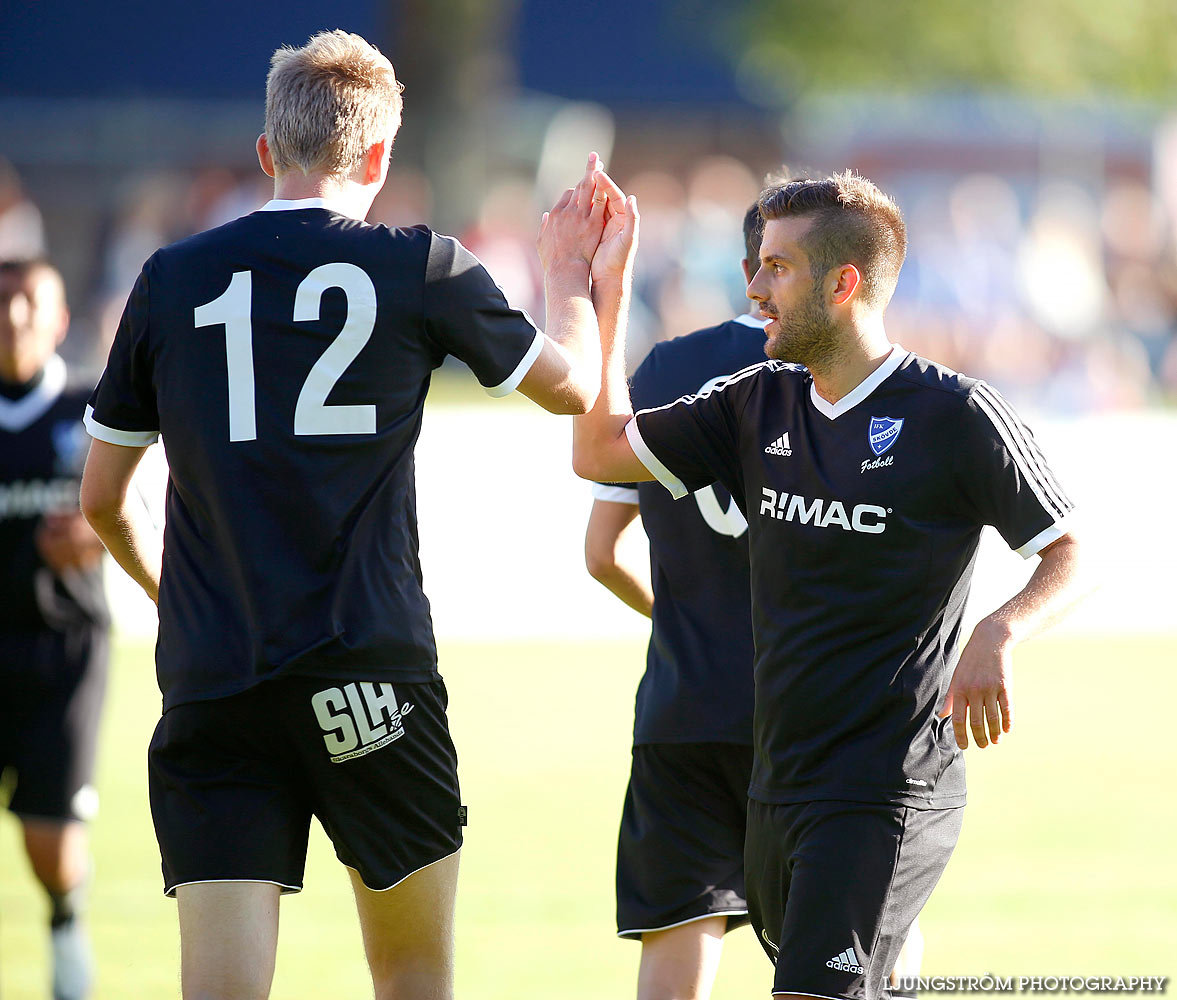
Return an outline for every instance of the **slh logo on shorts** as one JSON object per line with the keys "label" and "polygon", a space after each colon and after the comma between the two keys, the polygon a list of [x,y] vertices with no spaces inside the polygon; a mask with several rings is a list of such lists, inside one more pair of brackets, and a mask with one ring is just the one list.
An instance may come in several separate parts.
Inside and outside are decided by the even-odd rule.
{"label": "slh logo on shorts", "polygon": [[334,687],[317,692],[311,699],[314,714],[324,734],[324,741],[332,762],[339,763],[368,754],[404,736],[403,717],[410,713],[414,707],[409,701],[399,706],[392,683],[352,682],[340,688]]}
{"label": "slh logo on shorts", "polygon": [[871,416],[869,425],[868,438],[871,449],[876,456],[880,456],[890,449],[894,444],[901,432],[904,422],[904,418],[879,417]]}

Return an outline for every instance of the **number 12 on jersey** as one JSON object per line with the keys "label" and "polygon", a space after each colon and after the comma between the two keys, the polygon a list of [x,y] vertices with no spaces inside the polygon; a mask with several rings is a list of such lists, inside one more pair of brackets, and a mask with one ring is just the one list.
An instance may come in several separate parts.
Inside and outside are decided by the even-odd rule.
{"label": "number 12 on jersey", "polygon": [[[319,320],[322,296],[330,288],[340,288],[346,296],[347,312],[343,327],[310,370],[298,396],[294,419],[294,435],[374,434],[376,430],[375,404],[326,404],[326,400],[334,386],[367,343],[374,328],[376,315],[376,292],[368,273],[354,264],[337,262],[316,266],[297,287],[292,317],[295,323]],[[194,309],[195,328],[223,325],[225,329],[230,442],[249,441],[257,438],[254,363],[252,336],[252,271],[235,271],[224,294]]]}

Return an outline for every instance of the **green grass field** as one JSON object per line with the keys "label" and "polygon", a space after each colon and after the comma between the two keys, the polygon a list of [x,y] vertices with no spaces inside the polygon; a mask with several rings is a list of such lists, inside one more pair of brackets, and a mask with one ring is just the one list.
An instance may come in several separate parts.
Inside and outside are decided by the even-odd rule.
{"label": "green grass field", "polygon": [[[1177,695],[1177,639],[1047,639],[1023,647],[1016,663],[1018,729],[1000,748],[970,752],[970,803],[961,844],[925,914],[926,972],[947,975],[1171,975],[1177,971],[1177,865],[1172,844],[1177,823],[1177,748],[1167,726]],[[465,1000],[560,996],[574,1000],[632,996],[639,948],[612,936],[613,850],[628,761],[633,692],[644,656],[640,643],[442,645],[442,664],[451,695],[451,717],[470,817],[459,893],[457,994]],[[100,969],[99,1000],[178,996],[178,942],[174,903],[163,898],[146,796],[145,749],[159,709],[148,647],[123,644],[116,653],[99,771],[103,810],[93,829],[96,871],[91,920]],[[275,998],[370,997],[346,875],[316,827],[304,893],[284,899]],[[20,856],[16,823],[6,815],[0,825],[0,991],[5,1000],[33,1000],[47,995],[43,901]],[[767,996],[772,971],[748,930],[730,936],[715,1000]]]}

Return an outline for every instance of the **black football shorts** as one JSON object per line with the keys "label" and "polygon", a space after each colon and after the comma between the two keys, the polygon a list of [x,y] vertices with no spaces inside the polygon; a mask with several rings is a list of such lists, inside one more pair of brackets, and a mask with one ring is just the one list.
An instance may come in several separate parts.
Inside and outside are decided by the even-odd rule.
{"label": "black football shorts", "polygon": [[202,881],[258,881],[278,884],[284,892],[301,890],[311,815],[317,816],[343,864],[357,871],[368,889],[386,890],[416,871],[457,852],[463,840],[456,757],[445,714],[448,699],[443,681],[396,683],[283,676],[231,697],[174,706],[159,720],[149,751],[149,788],[152,813],[162,856],[165,893],[173,896],[177,886]]}
{"label": "black football shorts", "polygon": [[87,625],[64,631],[47,630],[0,634],[0,772],[9,772],[6,784],[13,789],[7,808],[22,817],[60,822],[89,820],[97,810],[98,796],[92,784],[98,728],[106,685],[109,649],[106,629]]}
{"label": "black football shorts", "polygon": [[743,862],[747,795],[752,763],[752,747],[722,743],[636,745],[620,828],[616,881],[618,935],[638,939],[641,935],[716,915],[726,915],[728,931],[747,922]]}
{"label": "black football shorts", "polygon": [[760,943],[776,966],[773,993],[806,994],[818,997],[873,1000],[890,995],[889,976],[910,928],[942,875],[958,839],[964,809],[922,810],[884,804],[830,801],[772,805],[749,801],[746,861],[750,918]]}

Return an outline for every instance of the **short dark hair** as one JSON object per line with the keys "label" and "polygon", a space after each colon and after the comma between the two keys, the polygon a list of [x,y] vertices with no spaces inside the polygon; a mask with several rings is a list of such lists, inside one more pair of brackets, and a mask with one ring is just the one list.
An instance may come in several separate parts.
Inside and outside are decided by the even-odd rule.
{"label": "short dark hair", "polygon": [[821,179],[797,178],[769,186],[762,192],[757,206],[765,221],[790,217],[814,216],[814,223],[801,241],[810,259],[812,276],[817,281],[835,267],[849,263],[861,272],[865,300],[879,307],[885,306],[893,294],[906,253],[906,229],[901,212],[894,201],[869,180],[850,169]]}
{"label": "short dark hair", "polygon": [[41,256],[7,259],[0,259],[0,275],[11,276],[20,281],[26,280],[32,275],[38,272],[46,272],[61,282],[61,276],[56,266],[47,257]]}
{"label": "short dark hair", "polygon": [[760,248],[762,242],[764,229],[764,220],[760,210],[759,200],[747,210],[743,220],[743,232],[745,247],[745,257],[753,274],[758,267]]}

